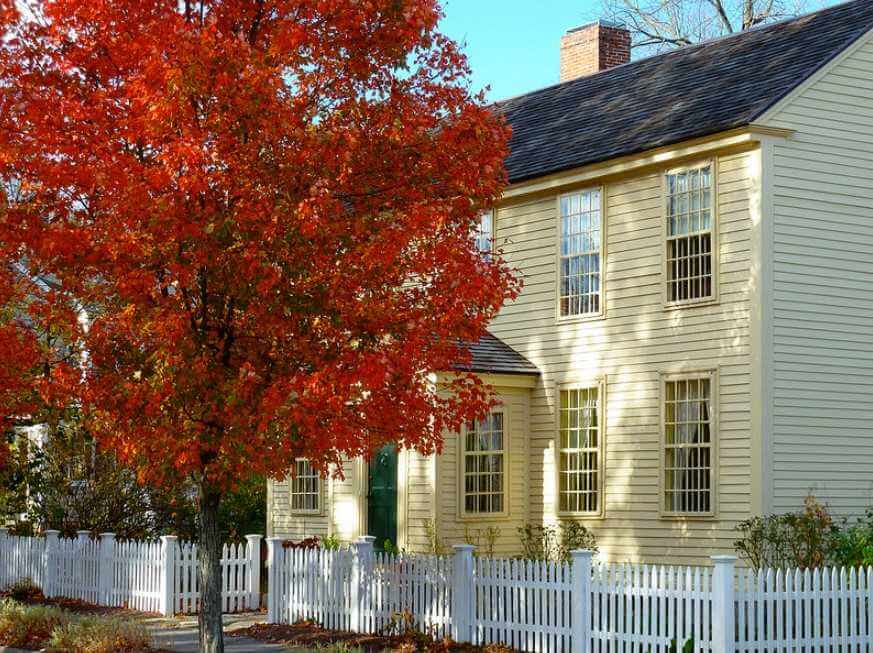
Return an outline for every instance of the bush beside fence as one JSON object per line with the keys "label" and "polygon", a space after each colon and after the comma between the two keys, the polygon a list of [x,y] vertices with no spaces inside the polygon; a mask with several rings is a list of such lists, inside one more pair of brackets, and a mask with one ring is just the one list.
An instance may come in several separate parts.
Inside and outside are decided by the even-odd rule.
{"label": "bush beside fence", "polygon": [[[15,537],[0,528],[0,589],[26,578],[32,579],[49,598],[60,597],[82,600],[98,605],[127,608],[170,615],[196,612],[199,607],[199,592],[196,569],[197,545],[167,535],[156,541],[116,541],[113,533],[104,533],[93,539],[86,531],[71,539],[60,538],[58,531],[47,531],[44,537]],[[222,605],[225,612],[235,612],[260,608],[261,535],[249,535],[245,544],[225,545],[222,557]]]}
{"label": "bush beside fence", "polygon": [[794,651],[860,652],[873,650],[873,570],[755,571],[735,570],[735,557],[713,556],[713,567],[681,567],[593,564],[591,551],[574,551],[570,563],[474,558],[472,546],[458,545],[450,557],[375,554],[372,538],[362,538],[347,551],[284,548],[279,538],[267,538],[269,571],[268,622],[288,624],[306,618],[330,628],[377,634],[405,622],[438,638],[445,636],[477,645],[500,644],[539,653],[671,653],[692,650],[696,653],[772,653]]}

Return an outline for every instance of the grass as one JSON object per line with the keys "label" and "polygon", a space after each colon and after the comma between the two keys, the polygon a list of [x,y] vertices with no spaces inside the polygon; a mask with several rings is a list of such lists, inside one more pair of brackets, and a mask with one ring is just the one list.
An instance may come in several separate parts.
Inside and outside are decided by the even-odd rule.
{"label": "grass", "polygon": [[140,624],[116,617],[109,618],[89,616],[75,619],[66,624],[54,629],[48,642],[50,648],[79,653],[135,653],[151,650],[151,639],[145,628]]}
{"label": "grass", "polygon": [[28,649],[37,649],[48,647],[53,650],[71,653],[143,653],[151,650],[151,638],[143,626],[125,619],[114,617],[78,616],[60,608],[37,605],[23,605],[11,599],[0,600],[0,645]]}
{"label": "grass", "polygon": [[69,613],[52,607],[40,606],[25,606],[11,600],[5,599],[0,604],[0,644],[11,647],[34,649],[41,648],[49,639],[56,628],[62,627],[68,623],[70,619]]}

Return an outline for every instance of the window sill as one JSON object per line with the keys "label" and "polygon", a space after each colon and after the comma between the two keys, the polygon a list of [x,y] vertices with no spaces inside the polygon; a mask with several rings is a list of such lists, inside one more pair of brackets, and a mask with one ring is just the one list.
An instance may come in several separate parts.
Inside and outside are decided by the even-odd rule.
{"label": "window sill", "polygon": [[512,514],[508,512],[502,513],[480,513],[472,514],[462,513],[457,516],[458,523],[491,522],[502,522],[511,521],[513,517]]}
{"label": "window sill", "polygon": [[709,299],[705,299],[692,301],[672,303],[664,303],[663,307],[665,311],[677,311],[687,309],[699,308],[717,306],[720,302],[719,298],[711,298]]}
{"label": "window sill", "polygon": [[681,514],[665,513],[661,512],[660,517],[661,521],[686,522],[718,522],[720,519],[716,513],[696,514]]}
{"label": "window sill", "polygon": [[606,319],[606,315],[603,311],[595,314],[572,316],[556,316],[556,324],[558,325],[571,324],[569,325],[575,324],[601,321]]}
{"label": "window sill", "polygon": [[589,521],[596,522],[605,520],[606,516],[604,512],[595,513],[575,512],[557,512],[556,515],[558,519],[577,521]]}

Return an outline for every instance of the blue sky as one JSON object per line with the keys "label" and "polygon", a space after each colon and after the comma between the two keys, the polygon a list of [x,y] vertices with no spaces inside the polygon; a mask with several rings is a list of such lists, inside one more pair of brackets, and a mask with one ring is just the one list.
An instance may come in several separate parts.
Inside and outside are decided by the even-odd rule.
{"label": "blue sky", "polygon": [[523,93],[558,82],[559,39],[566,30],[598,18],[598,0],[465,0],[444,0],[444,8],[446,16],[442,24],[442,31],[457,41],[466,42],[466,51],[474,74],[473,83],[479,89],[491,85],[489,99],[496,100]]}
{"label": "blue sky", "polygon": [[[465,51],[472,67],[474,88],[480,89],[490,85],[489,100],[497,100],[525,93],[558,82],[560,37],[569,29],[600,18],[600,0],[495,0],[443,0],[445,18],[441,26],[442,31],[455,40],[466,44]],[[805,0],[808,12],[846,0]]]}

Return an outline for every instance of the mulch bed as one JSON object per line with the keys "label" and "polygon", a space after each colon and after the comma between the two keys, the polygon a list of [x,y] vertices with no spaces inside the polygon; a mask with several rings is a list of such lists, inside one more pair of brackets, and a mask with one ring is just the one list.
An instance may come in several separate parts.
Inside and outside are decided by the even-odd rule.
{"label": "mulch bed", "polygon": [[244,636],[264,642],[281,644],[304,648],[316,648],[340,643],[352,648],[360,649],[365,653],[380,653],[387,650],[408,653],[416,651],[424,651],[428,653],[512,653],[512,649],[499,646],[478,647],[449,640],[434,640],[421,633],[412,631],[405,635],[391,636],[370,635],[328,630],[312,622],[299,622],[293,625],[257,624],[246,628],[226,633],[227,636]]}
{"label": "mulch bed", "polygon": [[18,595],[12,596],[11,592],[0,592],[0,598],[11,598],[19,603],[27,605],[37,605],[54,607],[66,610],[74,614],[89,616],[117,616],[146,615],[155,616],[150,613],[146,613],[119,607],[112,607],[100,606],[76,599],[60,598],[45,598],[41,592],[25,596]]}

